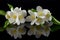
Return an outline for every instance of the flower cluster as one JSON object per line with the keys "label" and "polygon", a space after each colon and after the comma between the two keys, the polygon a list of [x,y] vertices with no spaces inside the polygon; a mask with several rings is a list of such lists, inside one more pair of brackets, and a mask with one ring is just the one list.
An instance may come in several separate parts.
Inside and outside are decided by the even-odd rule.
{"label": "flower cluster", "polygon": [[20,23],[24,23],[25,22],[25,18],[24,18],[26,15],[26,10],[20,10],[22,9],[17,7],[13,10],[11,7],[11,11],[7,11],[6,18],[7,20],[8,18],[9,22],[15,24],[20,25]]}
{"label": "flower cluster", "polygon": [[[14,36],[15,40],[17,38],[22,38],[22,34],[23,36],[26,32],[26,28],[22,25],[20,24],[25,24],[27,25],[24,25],[28,28],[29,29],[27,33],[27,34],[31,36],[31,35],[35,35],[37,39],[38,38],[42,35],[43,35],[48,37],[51,29],[50,28],[51,24],[52,25],[51,19],[52,20],[51,12],[47,9],[43,9],[42,7],[38,6],[36,7],[36,11],[30,10],[28,10],[29,15],[27,17],[27,13],[26,10],[21,10],[21,8],[16,7],[15,9],[11,8],[11,11],[7,11],[7,14],[5,16],[7,20],[8,18],[9,23],[13,25],[17,25],[15,27],[9,28],[6,29],[8,33],[12,36]],[[27,21],[28,23],[27,24],[26,23]]]}

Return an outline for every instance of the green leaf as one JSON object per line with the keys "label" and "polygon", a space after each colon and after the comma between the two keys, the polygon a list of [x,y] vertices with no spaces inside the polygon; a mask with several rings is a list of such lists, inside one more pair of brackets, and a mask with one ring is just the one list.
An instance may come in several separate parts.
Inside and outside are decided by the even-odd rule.
{"label": "green leaf", "polygon": [[9,21],[7,21],[9,20],[5,21],[4,28],[5,28],[9,25]]}
{"label": "green leaf", "polygon": [[31,9],[31,11],[36,12],[36,10],[35,9]]}
{"label": "green leaf", "polygon": [[53,24],[60,25],[60,20],[59,22],[56,18],[52,17],[52,20]]}
{"label": "green leaf", "polygon": [[60,29],[60,25],[54,25],[51,27],[51,31],[54,32]]}
{"label": "green leaf", "polygon": [[8,5],[11,11],[11,7],[12,8],[14,7],[10,4],[8,4]]}
{"label": "green leaf", "polygon": [[6,12],[2,10],[0,10],[0,15],[1,15],[5,16]]}

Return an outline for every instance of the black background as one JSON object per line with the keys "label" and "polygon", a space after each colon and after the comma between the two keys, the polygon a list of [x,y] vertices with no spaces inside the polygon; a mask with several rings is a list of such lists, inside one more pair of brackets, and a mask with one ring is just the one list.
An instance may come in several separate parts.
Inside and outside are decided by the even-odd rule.
{"label": "black background", "polygon": [[[36,8],[36,6],[40,6],[39,5],[46,9],[49,9],[52,13],[52,14],[56,19],[60,20],[60,5],[59,0],[0,0],[0,10],[8,11],[9,9],[9,7],[7,5],[8,3],[13,5],[15,7],[22,7],[22,9],[26,9],[27,10],[32,8]],[[24,39],[28,40],[60,40],[60,30],[59,30],[55,32],[51,32],[49,36],[50,37],[46,37],[42,36],[38,39],[37,39],[33,36],[30,36],[24,35],[22,39],[15,39],[8,34],[7,33],[6,31],[2,32],[0,32],[0,40],[26,40]],[[6,19],[5,18],[5,17],[0,15],[0,26],[4,26],[3,25]]]}

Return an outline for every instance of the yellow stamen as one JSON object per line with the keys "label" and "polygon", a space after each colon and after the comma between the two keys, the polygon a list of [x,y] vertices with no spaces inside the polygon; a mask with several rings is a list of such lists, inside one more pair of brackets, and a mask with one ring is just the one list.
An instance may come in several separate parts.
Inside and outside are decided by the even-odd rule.
{"label": "yellow stamen", "polygon": [[17,17],[14,13],[12,16],[13,19],[16,19]]}
{"label": "yellow stamen", "polygon": [[36,18],[34,17],[36,16],[32,15],[30,16],[31,20],[34,20]]}
{"label": "yellow stamen", "polygon": [[40,16],[43,16],[43,13],[42,12],[38,12],[39,17]]}
{"label": "yellow stamen", "polygon": [[41,18],[37,18],[37,22],[41,22]]}
{"label": "yellow stamen", "polygon": [[50,16],[49,12],[46,16],[48,19]]}
{"label": "yellow stamen", "polygon": [[18,17],[20,20],[24,18],[23,15],[19,15]]}
{"label": "yellow stamen", "polygon": [[6,13],[6,18],[9,19],[11,17],[7,14]]}

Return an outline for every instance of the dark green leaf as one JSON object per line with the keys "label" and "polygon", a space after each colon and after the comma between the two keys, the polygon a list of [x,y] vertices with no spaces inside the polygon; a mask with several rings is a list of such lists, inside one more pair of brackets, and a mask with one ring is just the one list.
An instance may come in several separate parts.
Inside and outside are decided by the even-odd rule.
{"label": "dark green leaf", "polygon": [[2,10],[0,10],[0,15],[1,15],[5,16],[6,12]]}
{"label": "dark green leaf", "polygon": [[53,24],[60,25],[60,20],[59,22],[56,18],[52,17],[52,20]]}
{"label": "dark green leaf", "polygon": [[9,20],[5,21],[4,28],[5,28],[9,25],[9,21],[7,21]]}
{"label": "dark green leaf", "polygon": [[54,32],[60,29],[60,25],[52,25],[51,30],[53,32]]}
{"label": "dark green leaf", "polygon": [[10,4],[8,4],[8,5],[11,11],[11,7],[12,8],[14,7]]}

